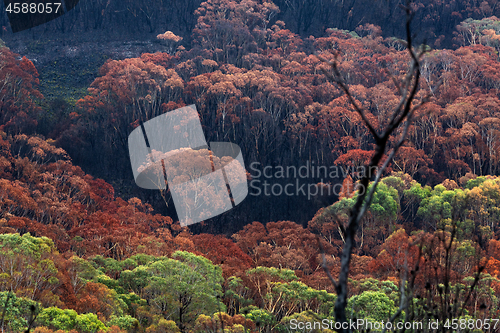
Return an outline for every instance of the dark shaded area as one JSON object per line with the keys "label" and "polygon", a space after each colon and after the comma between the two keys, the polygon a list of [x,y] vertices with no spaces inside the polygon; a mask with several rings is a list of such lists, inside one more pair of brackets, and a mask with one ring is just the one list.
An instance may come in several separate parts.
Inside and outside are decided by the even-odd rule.
{"label": "dark shaded area", "polygon": [[[62,2],[50,3],[43,1],[32,0],[21,2],[14,0],[4,0],[5,10],[9,19],[12,32],[16,33],[28,29],[41,25],[57,18],[65,14],[65,11]],[[71,9],[79,2],[77,0],[73,1]]]}
{"label": "dark shaded area", "polygon": [[[124,0],[66,0],[67,14],[47,24],[32,29],[33,36],[50,36],[56,38],[62,35],[75,41],[81,38],[82,33],[100,34],[101,32],[116,39],[132,39],[139,33],[148,33],[155,34],[170,30],[184,38],[184,42],[188,47],[192,41],[191,33],[196,24],[197,18],[195,12],[202,0],[154,0],[146,1]],[[368,23],[381,26],[384,36],[404,37],[404,26],[399,17],[401,0],[347,0],[343,1],[333,0],[277,0],[273,2],[280,8],[280,12],[272,18],[269,26],[278,20],[285,21],[287,28],[303,37],[313,35],[317,37],[324,36],[327,28],[336,28],[354,31],[357,27]],[[417,9],[413,22],[413,29],[417,34],[417,40],[426,41],[432,46],[438,40],[438,46],[449,47],[453,45],[451,36],[456,25],[468,17],[479,19],[493,15],[500,16],[500,8],[495,1],[472,2],[464,0],[443,1],[439,0],[427,1],[414,1],[413,7]],[[43,23],[41,18],[26,19],[18,16],[11,19],[12,24],[11,31],[17,32]],[[4,14],[0,19],[0,25],[8,28],[9,24],[4,8],[2,10]],[[55,18],[51,16],[46,16],[45,22]],[[12,0],[3,0],[7,3]]]}

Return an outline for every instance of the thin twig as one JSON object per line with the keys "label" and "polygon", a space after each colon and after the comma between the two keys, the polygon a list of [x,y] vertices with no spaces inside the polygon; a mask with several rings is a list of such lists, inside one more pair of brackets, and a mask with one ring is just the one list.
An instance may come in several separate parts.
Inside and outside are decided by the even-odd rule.
{"label": "thin twig", "polygon": [[[342,77],[338,67],[338,52],[334,53],[334,60],[330,61],[318,56],[321,60],[330,66],[331,73],[322,68],[328,79],[337,84],[345,94],[351,104],[371,133],[376,143],[375,151],[368,166],[368,172],[360,179],[360,185],[365,191],[359,193],[355,203],[351,210],[349,220],[345,234],[345,241],[341,258],[341,267],[338,282],[334,280],[326,266],[326,260],[322,249],[323,261],[322,266],[337,292],[337,299],[335,305],[335,316],[337,321],[343,323],[347,321],[345,309],[347,304],[347,291],[349,268],[356,235],[360,224],[364,215],[370,206],[377,186],[380,181],[382,175],[390,162],[404,142],[415,111],[428,100],[423,100],[416,108],[413,103],[419,88],[420,76],[420,59],[425,52],[425,48],[417,54],[414,51],[410,25],[413,15],[408,0],[405,9],[406,15],[406,33],[407,40],[406,47],[410,56],[412,63],[403,82],[404,89],[399,103],[394,110],[384,131],[379,135],[366,116],[365,110],[357,103]],[[390,137],[406,119],[406,123],[400,138],[379,169],[369,191],[367,191],[372,177],[371,170],[378,167],[384,156]],[[342,327],[341,332],[351,331]],[[406,306],[407,302],[403,299],[401,304]]]}
{"label": "thin twig", "polygon": [[337,287],[337,283],[331,274],[326,261],[325,253],[324,248],[319,237],[320,236],[316,236],[319,248],[320,248],[321,253],[322,257],[322,261],[321,265],[326,274],[330,281],[334,286],[336,289]]}

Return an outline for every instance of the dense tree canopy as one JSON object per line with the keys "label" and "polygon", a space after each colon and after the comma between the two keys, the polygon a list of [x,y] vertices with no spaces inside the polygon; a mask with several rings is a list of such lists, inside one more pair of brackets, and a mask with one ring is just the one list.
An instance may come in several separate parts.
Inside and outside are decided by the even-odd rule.
{"label": "dense tree canopy", "polygon": [[[393,18],[398,16],[396,2],[264,0],[159,1],[108,1],[82,0],[74,10],[44,27],[49,31],[95,31],[116,26],[128,33],[139,30],[152,34],[165,51],[105,62],[85,95],[65,110],[54,103],[42,104],[37,70],[32,62],[0,44],[0,324],[2,331],[69,332],[288,332],[295,321],[334,320],[333,304],[338,299],[330,277],[338,275],[350,211],[361,194],[375,186],[359,187],[377,142],[370,134],[385,129],[404,92],[397,82],[405,77],[410,59]],[[499,70],[500,10],[495,1],[456,1],[416,1],[413,26],[430,35],[420,67],[421,80],[414,104],[427,100],[416,112],[405,142],[393,159],[381,158],[389,163],[357,232],[351,261],[347,313],[349,319],[365,318],[371,322],[424,320],[453,318],[498,318],[500,285],[500,129]],[[142,191],[133,182],[126,140],[131,131],[156,116],[195,103],[207,142],[220,141],[237,143],[242,149],[250,190],[259,190],[225,215],[188,227],[181,227],[169,191]],[[325,76],[325,62],[334,60],[350,95],[345,94]],[[40,116],[41,104],[49,112],[67,112],[57,125]],[[207,150],[200,150],[178,162],[184,172]],[[294,185],[294,196],[273,190]],[[404,294],[412,298],[405,311],[400,311]],[[353,105],[364,108],[363,118]],[[388,152],[398,144],[389,140]]]}

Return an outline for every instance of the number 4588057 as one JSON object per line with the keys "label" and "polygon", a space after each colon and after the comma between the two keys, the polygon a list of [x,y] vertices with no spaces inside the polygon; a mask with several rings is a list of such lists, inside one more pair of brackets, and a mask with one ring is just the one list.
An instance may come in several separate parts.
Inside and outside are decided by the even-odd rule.
{"label": "number 4588057", "polygon": [[22,13],[25,14],[29,13],[34,14],[43,14],[58,13],[61,7],[62,3],[45,3],[41,2],[39,3],[9,3],[6,8],[6,12],[11,13],[18,14]]}

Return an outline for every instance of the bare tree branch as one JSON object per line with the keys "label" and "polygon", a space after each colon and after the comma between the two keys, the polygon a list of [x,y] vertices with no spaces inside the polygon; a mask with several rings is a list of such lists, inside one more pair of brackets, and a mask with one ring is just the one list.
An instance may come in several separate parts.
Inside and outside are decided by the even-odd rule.
{"label": "bare tree branch", "polygon": [[[318,57],[329,66],[332,72],[322,69],[329,80],[337,84],[347,97],[351,104],[371,133],[375,141],[376,145],[374,153],[367,168],[368,172],[364,174],[360,181],[360,187],[365,190],[359,192],[354,205],[350,212],[348,225],[345,231],[345,241],[341,258],[341,268],[337,282],[330,276],[330,272],[325,267],[324,251],[322,249],[323,261],[323,268],[335,287],[337,294],[337,299],[335,305],[335,312],[336,322],[347,323],[346,312],[348,289],[348,278],[350,262],[357,232],[363,217],[370,206],[377,186],[380,181],[382,175],[390,162],[404,142],[415,111],[426,102],[425,98],[417,106],[413,105],[419,87],[420,77],[420,60],[425,52],[425,49],[417,53],[413,50],[413,40],[411,32],[411,22],[413,15],[408,0],[405,9],[406,15],[406,48],[412,62],[402,85],[397,87],[404,87],[401,93],[400,101],[394,109],[386,126],[380,135],[379,135],[366,116],[365,110],[358,105],[342,77],[338,67],[338,52],[334,54],[334,61],[329,61],[324,58]],[[405,120],[406,121],[401,136],[379,169],[378,166],[384,157],[390,138]],[[403,292],[399,313],[405,309],[408,303]],[[369,192],[368,190],[372,176],[372,167],[378,170]],[[343,328],[339,332],[349,332],[352,330]]]}
{"label": "bare tree branch", "polygon": [[327,78],[338,85],[344,92],[348,98],[349,101],[354,108],[357,113],[361,116],[363,122],[368,128],[371,133],[378,143],[379,136],[369,121],[366,117],[364,109],[360,106],[358,104],[353,97],[344,81],[338,67],[337,59],[338,55],[338,51],[334,55],[335,58],[333,62],[326,59],[318,55],[317,56],[320,60],[326,63],[332,68],[333,74],[328,72],[323,68],[321,69]]}
{"label": "bare tree branch", "polygon": [[[400,282],[400,303],[398,309],[395,314],[391,316],[388,322],[393,323],[401,315],[403,311],[407,311],[408,307],[410,303],[409,301],[413,299],[413,288],[415,284],[416,274],[420,267],[420,258],[421,260],[423,242],[421,242],[419,248],[417,256],[417,260],[414,270],[413,268],[410,272],[411,277],[407,285],[408,267],[408,249],[416,244],[413,243],[409,245],[405,252],[405,262],[403,276]],[[388,328],[387,324],[383,329],[382,333],[386,332]],[[404,329],[401,330],[404,331]]]}
{"label": "bare tree branch", "polygon": [[320,249],[322,257],[322,261],[321,265],[326,274],[330,281],[334,286],[336,289],[337,287],[337,283],[331,274],[328,266],[326,260],[324,248],[318,235],[317,238],[318,245]]}

